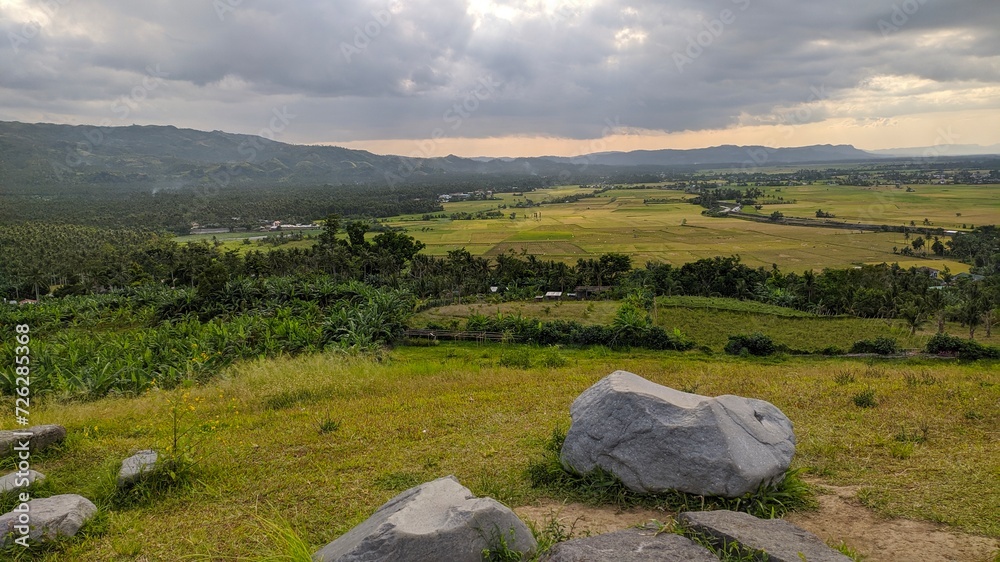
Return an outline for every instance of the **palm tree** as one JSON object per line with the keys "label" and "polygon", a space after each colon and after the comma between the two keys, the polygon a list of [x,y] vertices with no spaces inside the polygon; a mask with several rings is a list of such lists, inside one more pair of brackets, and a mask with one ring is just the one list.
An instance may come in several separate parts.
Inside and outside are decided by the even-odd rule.
{"label": "palm tree", "polygon": [[908,302],[898,308],[898,316],[905,321],[906,325],[911,328],[910,334],[912,335],[928,321],[928,316],[926,304],[921,299],[917,299]]}
{"label": "palm tree", "polygon": [[988,309],[987,304],[978,283],[970,282],[964,287],[963,294],[964,298],[958,309],[959,319],[969,327],[970,339],[974,339],[974,334],[976,329],[983,321],[982,315]]}
{"label": "palm tree", "polygon": [[948,307],[950,299],[950,293],[946,293],[946,289],[935,289],[928,292],[925,302],[928,312],[936,319],[937,325],[937,334],[943,334],[945,329],[945,322],[947,317]]}

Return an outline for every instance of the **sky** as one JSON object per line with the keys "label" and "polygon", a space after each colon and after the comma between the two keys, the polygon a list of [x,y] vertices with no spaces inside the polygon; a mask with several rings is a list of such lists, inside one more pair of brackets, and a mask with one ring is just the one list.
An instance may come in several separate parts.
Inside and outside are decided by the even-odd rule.
{"label": "sky", "polygon": [[724,144],[782,146],[847,143],[863,149],[933,146],[1000,144],[1000,3],[989,0],[0,0],[0,120],[114,126],[155,124],[260,135],[296,144],[330,144],[380,153],[427,157],[575,155],[614,150],[705,147]]}

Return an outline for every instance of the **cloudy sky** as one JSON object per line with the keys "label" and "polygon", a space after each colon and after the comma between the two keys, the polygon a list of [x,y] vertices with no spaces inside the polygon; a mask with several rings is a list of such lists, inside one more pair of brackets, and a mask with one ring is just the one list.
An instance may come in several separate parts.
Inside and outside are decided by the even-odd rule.
{"label": "cloudy sky", "polygon": [[1000,144],[1000,4],[989,0],[0,0],[0,120],[110,125],[155,124],[265,135],[285,142],[330,144],[412,156],[574,154],[643,148],[689,148],[727,144],[800,145],[843,142],[867,149],[954,144]]}

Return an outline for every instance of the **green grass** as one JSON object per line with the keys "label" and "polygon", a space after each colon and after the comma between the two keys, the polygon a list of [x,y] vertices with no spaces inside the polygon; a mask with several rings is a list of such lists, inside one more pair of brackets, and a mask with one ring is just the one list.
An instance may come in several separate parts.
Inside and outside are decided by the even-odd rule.
{"label": "green grass", "polygon": [[536,241],[541,240],[545,241],[552,240],[568,240],[573,238],[574,234],[570,232],[550,231],[538,230],[519,231],[515,236],[511,237],[510,240],[523,241]]}
{"label": "green grass", "polygon": [[[785,270],[799,271],[829,267],[841,268],[864,263],[900,263],[905,266],[949,267],[955,273],[969,270],[967,265],[954,260],[934,258],[908,258],[892,253],[892,248],[909,245],[901,233],[861,233],[844,230],[792,226],[701,216],[702,207],[687,203],[643,204],[644,199],[691,197],[678,191],[658,189],[613,190],[573,203],[551,204],[514,210],[510,205],[530,199],[536,203],[588,191],[575,186],[559,186],[526,193],[523,197],[497,193],[497,200],[446,203],[445,213],[491,210],[507,204],[503,218],[486,220],[423,219],[418,215],[395,216],[386,224],[403,229],[427,245],[426,253],[439,256],[464,247],[473,254],[490,256],[510,250],[528,252],[568,263],[609,252],[629,253],[637,265],[652,260],[678,264],[719,255],[740,254],[747,265],[769,267],[776,263]],[[814,217],[818,208],[834,213],[839,221],[874,224],[923,226],[925,217],[933,227],[952,229],[994,223],[1000,210],[995,185],[916,185],[912,194],[891,186],[867,187],[815,185],[764,188],[765,192],[796,203],[764,206],[763,213],[778,210],[790,217]],[[195,235],[176,238],[182,242],[216,238],[228,249],[240,252],[271,246],[244,245],[242,239],[264,233],[224,233],[216,235]],[[306,248],[315,240],[304,240],[280,246],[284,248]],[[518,213],[516,220],[509,220],[510,211]],[[319,231],[302,231],[315,236]]]}
{"label": "green grass", "polygon": [[[677,329],[694,340],[698,346],[706,346],[720,353],[732,334],[759,332],[771,337],[776,344],[783,344],[792,349],[811,351],[832,347],[848,350],[857,340],[884,337],[896,339],[903,349],[921,349],[932,334],[931,327],[912,336],[901,323],[851,317],[821,317],[793,309],[734,299],[691,297],[661,297],[658,301],[656,324],[668,330]],[[492,315],[499,312],[544,320],[573,320],[590,324],[611,324],[620,305],[617,301],[560,301],[554,302],[534,302],[480,303],[446,306],[424,311],[411,318],[410,326],[424,327],[429,322],[464,327],[464,319],[475,313]],[[963,329],[956,324],[948,327],[950,333],[962,335]]]}
{"label": "green grass", "polygon": [[[677,191],[656,189],[614,190],[573,203],[550,204],[524,209],[505,209],[505,218],[492,220],[452,221],[448,219],[418,220],[414,217],[395,217],[388,224],[401,227],[428,246],[425,252],[437,256],[463,247],[475,255],[493,255],[510,250],[540,254],[546,258],[573,263],[578,259],[615,251],[630,254],[637,265],[652,260],[677,264],[720,255],[740,254],[747,265],[768,267],[777,263],[783,270],[799,271],[829,267],[840,268],[865,263],[892,263],[902,259],[891,250],[909,244],[900,233],[861,233],[845,230],[791,226],[701,216],[702,207],[686,203],[643,204],[643,199],[689,197]],[[769,213],[776,209],[789,216],[813,217],[819,207],[834,213],[838,220],[898,226],[912,221],[921,226],[925,217],[936,227],[959,230],[962,224],[993,224],[1000,209],[995,193],[997,186],[915,186],[915,194],[889,187],[867,188],[848,186],[807,185],[764,189],[767,193],[797,202],[763,207]],[[500,200],[450,203],[445,205],[446,212],[475,212],[526,199],[499,193]],[[904,259],[907,266],[950,267],[953,272],[968,271],[967,264],[932,257]],[[577,186],[562,186],[524,194],[536,202],[581,192]],[[511,221],[506,215],[516,210],[517,218]]]}
{"label": "green grass", "polygon": [[[543,453],[553,427],[569,427],[569,404],[586,388],[615,369],[628,369],[656,382],[709,395],[734,394],[770,400],[793,420],[799,446],[792,466],[832,484],[861,486],[861,499],[882,514],[941,521],[968,532],[1000,537],[1000,487],[992,485],[1000,465],[995,429],[1000,423],[1000,374],[989,364],[961,364],[952,362],[807,358],[743,360],[729,357],[656,352],[560,349],[565,367],[543,366],[546,349],[525,347],[531,367],[500,367],[503,345],[443,344],[433,347],[399,347],[380,362],[336,353],[242,363],[227,370],[225,376],[203,386],[150,392],[140,398],[110,398],[88,403],[48,403],[32,409],[33,423],[64,423],[70,432],[62,451],[38,458],[34,467],[53,479],[45,493],[76,493],[99,498],[102,470],[140,448],[169,447],[173,403],[188,408],[179,425],[189,432],[198,471],[191,485],[165,491],[152,502],[106,508],[102,530],[62,546],[39,559],[113,560],[138,557],[168,561],[179,551],[211,560],[289,552],[288,538],[263,522],[288,521],[287,530],[315,550],[348,530],[407,485],[453,474],[476,494],[489,495],[512,506],[524,505],[544,495],[562,501],[570,495],[532,487],[526,469]],[[877,408],[856,408],[850,397],[871,387],[880,401]],[[926,425],[926,441],[900,443],[901,426],[912,432]],[[319,432],[318,420],[335,412],[339,425],[335,431]],[[298,397],[318,388],[323,390],[305,401],[271,402],[272,397]],[[912,385],[906,381],[922,378],[931,372],[936,383]],[[900,454],[900,444],[913,446],[909,454]],[[846,371],[852,378],[837,380]]]}
{"label": "green grass", "polygon": [[725,298],[702,297],[692,296],[672,296],[658,298],[658,306],[681,308],[703,308],[715,310],[724,310],[777,316],[791,318],[816,318],[817,316],[811,313],[791,308],[772,305],[755,301],[748,301]]}

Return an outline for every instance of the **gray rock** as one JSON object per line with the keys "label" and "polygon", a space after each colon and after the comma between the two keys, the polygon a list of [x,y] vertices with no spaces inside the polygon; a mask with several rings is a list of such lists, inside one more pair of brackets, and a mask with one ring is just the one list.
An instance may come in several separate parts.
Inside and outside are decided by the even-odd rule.
{"label": "gray rock", "polygon": [[[93,503],[81,496],[69,494],[31,500],[25,504],[30,518],[29,531],[28,535],[33,543],[64,537],[73,536],[86,522],[96,514],[97,508]],[[20,524],[19,517],[24,513],[18,511],[19,505],[15,510],[0,516],[0,547],[13,544],[14,540],[23,535],[15,528]]]}
{"label": "gray rock", "polygon": [[30,469],[26,473],[13,472],[0,478],[0,493],[3,493],[20,488],[25,488],[37,482],[44,481],[46,475]]}
{"label": "gray rock", "polygon": [[509,549],[525,553],[535,551],[537,544],[527,526],[509,509],[492,498],[477,498],[453,477],[449,476],[416,486],[401,493],[379,508],[371,517],[315,553],[312,559],[327,562],[350,562],[391,560],[395,562],[433,562],[444,560],[451,562],[482,562],[484,549],[498,546],[501,536]]}
{"label": "gray rock", "polygon": [[769,562],[801,562],[806,559],[810,562],[851,562],[850,558],[828,546],[815,535],[781,519],[762,520],[745,513],[720,510],[703,512],[685,512],[678,516],[678,522],[684,527],[714,539],[716,544],[720,546],[724,543],[739,543],[745,550],[766,552]]}
{"label": "gray rock", "polygon": [[156,452],[152,450],[143,450],[138,452],[134,455],[124,460],[120,469],[117,479],[117,487],[123,487],[132,484],[140,480],[147,474],[154,470],[158,456]]}
{"label": "gray rock", "polygon": [[682,536],[666,532],[657,533],[653,530],[632,528],[612,533],[571,540],[555,545],[542,560],[546,562],[693,562],[718,562],[718,558],[705,548]]}
{"label": "gray rock", "polygon": [[[6,430],[0,431],[0,458],[15,456],[19,452],[14,449],[26,441],[30,441],[29,449],[32,454],[37,453],[54,444],[60,443],[66,438],[66,429],[60,425],[51,424],[35,426],[22,430]],[[31,433],[32,437],[23,437],[15,434],[26,434]]]}
{"label": "gray rock", "polygon": [[675,490],[700,495],[738,497],[757,488],[762,484],[780,481],[790,464],[795,448],[795,439],[790,420],[769,402],[728,395],[713,398],[686,393],[653,383],[629,372],[616,371],[595,384],[579,396],[571,406],[572,423],[561,452],[562,464],[568,469],[584,474],[600,468],[613,473],[631,490],[645,493]]}

